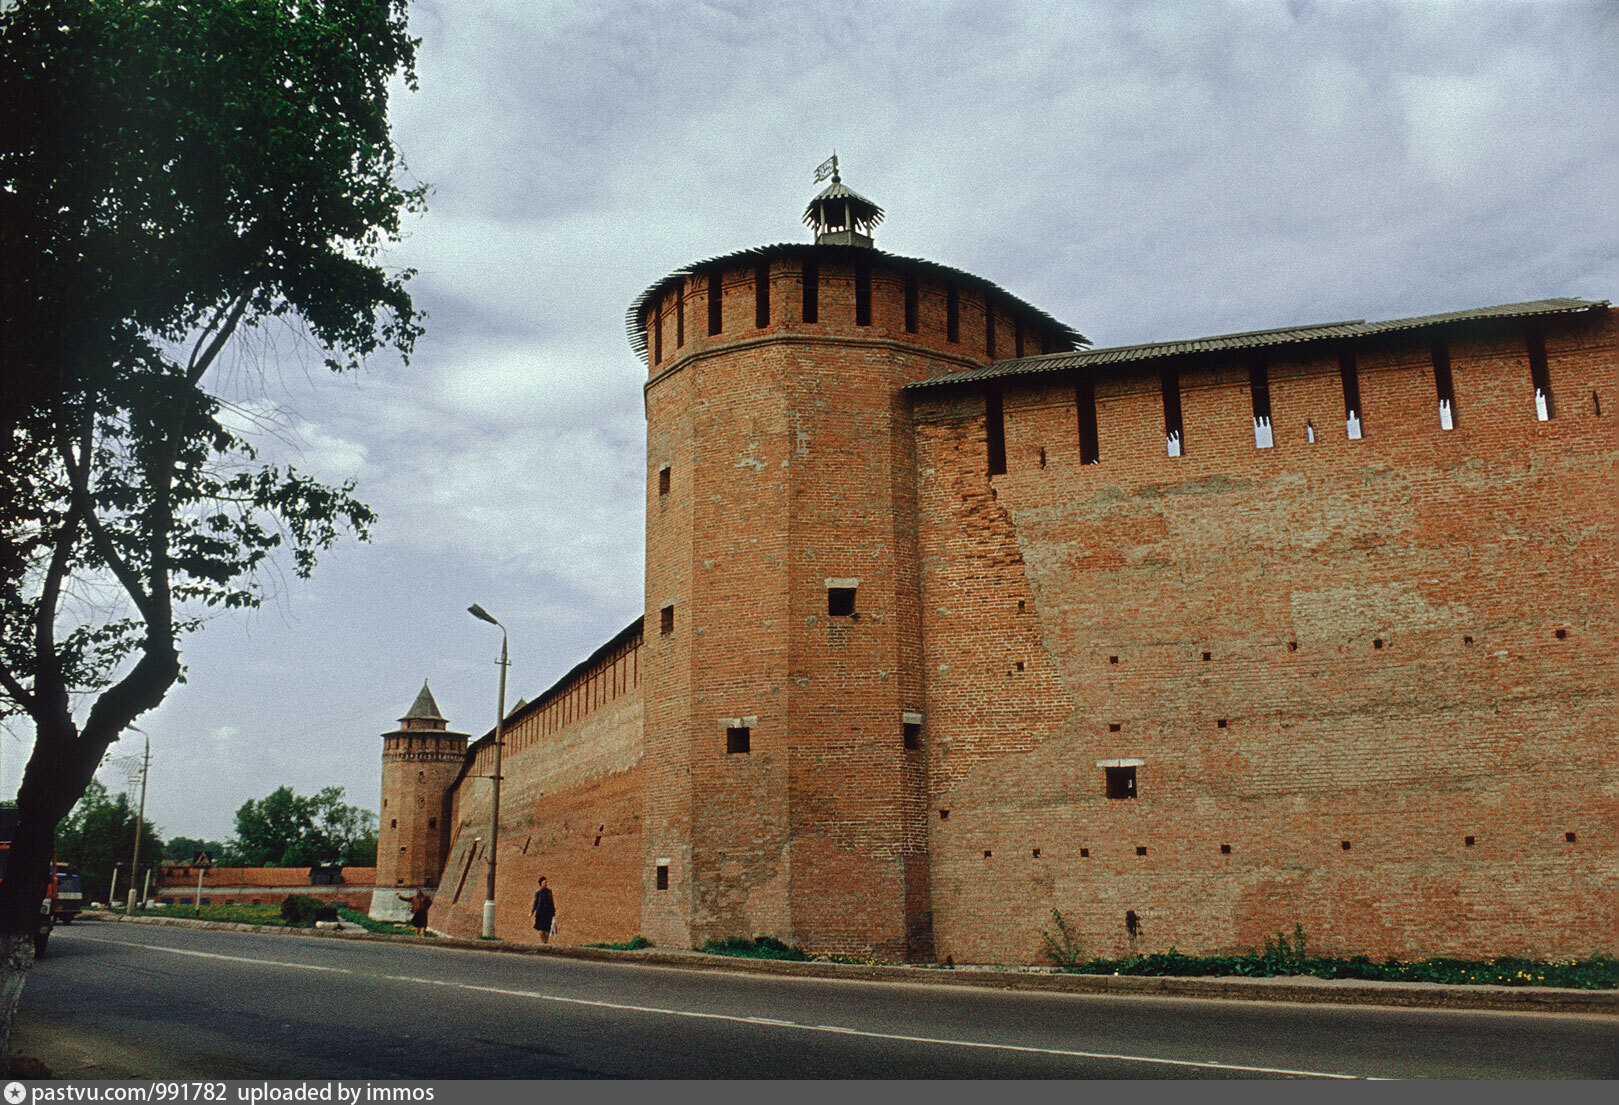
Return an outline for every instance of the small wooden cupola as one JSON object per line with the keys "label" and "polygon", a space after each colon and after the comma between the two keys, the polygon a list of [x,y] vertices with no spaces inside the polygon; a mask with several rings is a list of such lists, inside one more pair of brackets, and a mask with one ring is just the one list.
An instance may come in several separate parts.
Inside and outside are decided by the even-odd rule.
{"label": "small wooden cupola", "polygon": [[884,214],[881,208],[842,183],[838,170],[837,158],[835,154],[818,168],[816,178],[818,182],[830,176],[830,184],[810,202],[803,217],[804,222],[815,230],[815,244],[873,247],[872,229],[882,220]]}

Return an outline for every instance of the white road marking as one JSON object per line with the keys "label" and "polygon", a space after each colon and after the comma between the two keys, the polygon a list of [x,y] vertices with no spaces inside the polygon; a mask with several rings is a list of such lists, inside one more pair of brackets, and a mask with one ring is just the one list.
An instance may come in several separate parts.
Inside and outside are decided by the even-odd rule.
{"label": "white road marking", "polygon": [[1355,1080],[1361,1076],[1340,1073],[1121,1054],[879,1032],[838,1025],[812,1025],[771,1018],[645,1006],[592,999],[574,998],[528,990],[519,990],[403,975],[375,975],[350,969],[193,951],[125,940],[110,940],[73,933],[74,938],[116,944],[181,955],[254,965],[346,974],[362,974],[379,980],[450,988],[473,992],[636,1013],[779,1027],[799,1031],[826,1033],[920,1044],[1076,1058],[1107,1060],[1237,1072],[1338,1080]]}

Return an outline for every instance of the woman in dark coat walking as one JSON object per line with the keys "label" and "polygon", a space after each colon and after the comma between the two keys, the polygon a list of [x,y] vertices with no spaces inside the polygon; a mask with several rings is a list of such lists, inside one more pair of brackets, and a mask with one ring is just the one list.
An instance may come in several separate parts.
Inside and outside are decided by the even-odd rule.
{"label": "woman in dark coat walking", "polygon": [[534,929],[539,932],[542,943],[547,943],[554,927],[556,912],[552,892],[546,885],[546,878],[542,876],[538,881],[538,886],[531,909],[534,920]]}

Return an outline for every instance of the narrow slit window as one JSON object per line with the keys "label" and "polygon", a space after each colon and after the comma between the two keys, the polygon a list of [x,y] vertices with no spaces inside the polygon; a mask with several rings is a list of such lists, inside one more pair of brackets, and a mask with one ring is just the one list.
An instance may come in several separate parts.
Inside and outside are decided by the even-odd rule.
{"label": "narrow slit window", "polygon": [[959,342],[959,292],[953,283],[946,286],[946,306],[947,340],[953,343]]}
{"label": "narrow slit window", "polygon": [[906,722],[902,724],[902,738],[904,750],[919,750],[921,746],[921,731],[922,727],[920,723]]}
{"label": "narrow slit window", "polygon": [[759,262],[755,268],[755,288],[756,308],[755,327],[761,329],[769,327],[771,314],[770,295],[770,279],[768,262]]}
{"label": "narrow slit window", "polygon": [[806,258],[803,263],[802,276],[802,320],[806,323],[818,323],[818,264],[815,260]]}
{"label": "narrow slit window", "polygon": [[916,274],[908,274],[905,279],[904,290],[905,329],[907,333],[917,333],[919,329],[919,282]]}
{"label": "narrow slit window", "polygon": [[1076,385],[1076,403],[1081,464],[1089,465],[1099,464],[1099,445],[1094,378],[1087,374],[1082,377]]}
{"label": "narrow slit window", "polygon": [[1122,767],[1105,767],[1107,798],[1112,799],[1134,799],[1136,795],[1136,769],[1133,765]]}
{"label": "narrow slit window", "polygon": [[1534,390],[1536,416],[1538,421],[1548,421],[1555,417],[1555,411],[1550,384],[1547,360],[1543,337],[1538,333],[1530,333],[1527,339],[1528,353]]}
{"label": "narrow slit window", "polygon": [[659,364],[663,358],[663,320],[661,305],[653,311],[653,364]]}
{"label": "narrow slit window", "polygon": [[834,586],[828,588],[828,617],[849,617],[855,614],[857,589],[853,587]]}
{"label": "narrow slit window", "polygon": [[1356,440],[1363,438],[1363,418],[1357,368],[1354,354],[1351,350],[1340,353],[1339,361],[1345,408],[1346,433],[1349,439]]}
{"label": "narrow slit window", "polygon": [[728,754],[749,754],[751,750],[751,728],[746,726],[733,726],[726,729],[726,749]]}
{"label": "narrow slit window", "polygon": [[674,633],[675,623],[675,611],[674,604],[663,606],[660,610],[660,626],[661,634],[666,636]]}
{"label": "narrow slit window", "polygon": [[685,283],[683,279],[676,289],[676,349],[683,347],[685,338],[684,331],[685,298],[684,293]]}
{"label": "narrow slit window", "polygon": [[656,866],[655,883],[656,889],[662,891],[667,890],[669,886],[669,866],[666,864],[660,864]]}
{"label": "narrow slit window", "polygon": [[869,264],[861,261],[856,263],[854,274],[855,294],[855,323],[859,326],[869,326],[871,322],[871,269]]}
{"label": "narrow slit window", "polygon": [[1172,369],[1161,371],[1161,391],[1163,405],[1167,455],[1172,458],[1185,456],[1184,429],[1183,424],[1178,373]]}
{"label": "narrow slit window", "polygon": [[658,491],[661,497],[669,494],[671,489],[671,470],[670,466],[666,465],[660,468],[658,474]]}
{"label": "narrow slit window", "polygon": [[1456,417],[1454,387],[1450,356],[1448,346],[1442,342],[1435,342],[1432,347],[1432,359],[1440,425],[1443,430],[1449,431],[1456,429]]}
{"label": "narrow slit window", "polygon": [[1262,362],[1255,362],[1249,368],[1255,447],[1261,449],[1272,448],[1274,444],[1271,404],[1268,377],[1268,367]]}
{"label": "narrow slit window", "polygon": [[1003,474],[1007,471],[1005,446],[1004,419],[1001,394],[997,391],[985,392],[986,427],[988,458],[988,471],[991,476]]}
{"label": "narrow slit window", "polygon": [[722,272],[717,269],[709,273],[707,293],[708,316],[707,321],[707,331],[709,335],[721,334],[723,321],[722,308]]}
{"label": "narrow slit window", "polygon": [[987,294],[984,301],[985,321],[985,352],[987,357],[992,358],[996,357],[996,339],[995,330],[996,324],[994,303]]}

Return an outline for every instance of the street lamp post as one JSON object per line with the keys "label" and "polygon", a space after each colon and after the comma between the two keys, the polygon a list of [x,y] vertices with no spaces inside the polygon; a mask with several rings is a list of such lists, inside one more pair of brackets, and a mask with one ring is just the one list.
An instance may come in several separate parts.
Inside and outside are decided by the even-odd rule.
{"label": "street lamp post", "polygon": [[499,700],[495,731],[490,820],[486,850],[487,871],[486,892],[482,921],[482,936],[487,939],[495,937],[495,897],[499,823],[499,811],[502,765],[503,731],[505,711],[506,677],[508,665],[508,637],[505,627],[478,604],[474,604],[467,609],[475,617],[494,625],[502,630],[502,652],[500,661]]}

